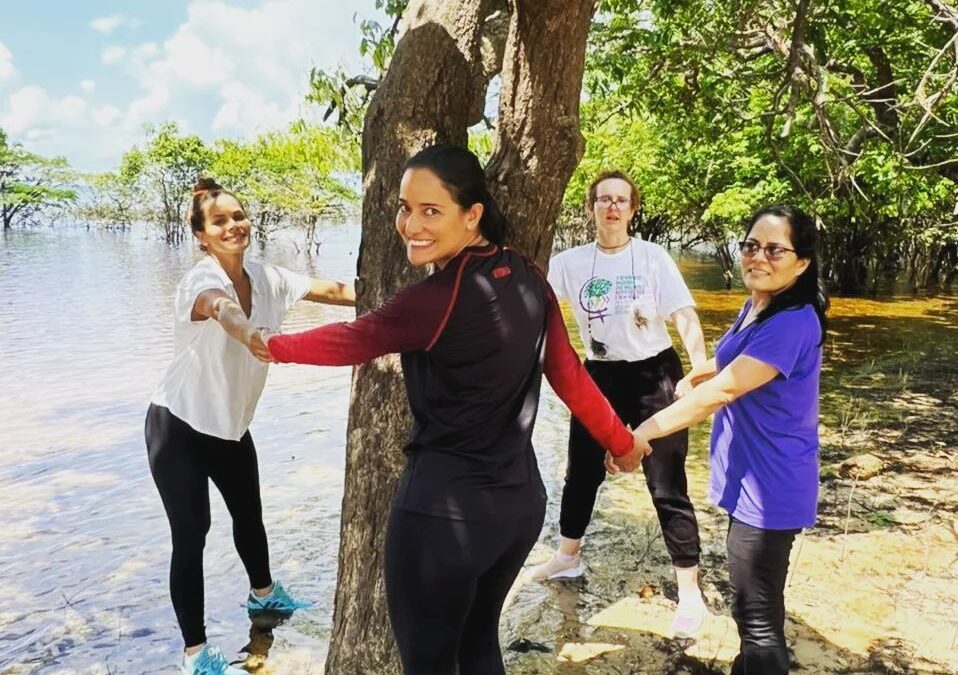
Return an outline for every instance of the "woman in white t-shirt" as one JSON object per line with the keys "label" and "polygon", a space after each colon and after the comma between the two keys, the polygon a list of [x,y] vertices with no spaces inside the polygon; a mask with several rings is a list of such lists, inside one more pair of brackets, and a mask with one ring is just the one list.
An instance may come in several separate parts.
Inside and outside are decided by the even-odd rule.
{"label": "woman in white t-shirt", "polygon": [[203,552],[210,523],[209,480],[219,488],[232,518],[234,542],[251,583],[246,607],[251,615],[266,612],[286,614],[309,604],[293,600],[270,573],[267,540],[262,516],[256,451],[248,429],[267,376],[269,353],[250,346],[250,335],[259,327],[278,329],[291,306],[301,298],[330,304],[354,305],[353,287],[310,278],[275,266],[243,259],[250,242],[251,225],[237,197],[206,178],[195,187],[190,212],[191,228],[206,255],[182,278],[175,293],[174,356],[152,398],[144,425],[150,468],[170,522],[173,545],[170,576],[171,598],[185,644],[182,672],[191,675],[239,675],[247,672],[229,665],[222,652],[206,643],[204,616]]}
{"label": "woman in white t-shirt", "polygon": [[[600,174],[589,186],[586,209],[596,228],[596,241],[561,252],[551,259],[548,279],[559,298],[569,302],[587,352],[586,368],[623,421],[633,427],[674,401],[675,385],[683,376],[680,358],[673,348],[665,321],[673,320],[693,366],[706,360],[704,339],[693,299],[674,261],[663,247],[630,235],[640,197],[637,187],[624,173],[613,171]],[[653,453],[641,461],[678,582],[679,602],[672,629],[678,637],[696,633],[706,614],[697,579],[700,550],[697,523],[689,496],[684,465],[688,447],[687,430],[655,441]],[[535,580],[576,577],[584,572],[579,546],[592,514],[598,489],[605,477],[605,452],[573,418],[569,436],[567,473],[561,504],[559,549],[549,561],[529,571]]]}

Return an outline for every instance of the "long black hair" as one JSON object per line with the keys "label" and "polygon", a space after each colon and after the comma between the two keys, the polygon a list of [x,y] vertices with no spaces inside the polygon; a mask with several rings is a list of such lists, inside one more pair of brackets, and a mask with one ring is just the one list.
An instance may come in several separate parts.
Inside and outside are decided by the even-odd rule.
{"label": "long black hair", "polygon": [[790,205],[775,205],[758,210],[752,216],[745,230],[746,239],[753,227],[762,217],[770,215],[785,219],[789,223],[791,246],[795,249],[797,257],[809,261],[808,266],[790,287],[774,295],[768,306],[761,311],[755,321],[760,323],[783,311],[808,305],[812,306],[819,320],[822,338],[820,344],[824,342],[827,325],[827,313],[829,306],[829,301],[819,275],[818,233],[813,219],[806,213],[797,207]]}
{"label": "long black hair", "polygon": [[483,237],[490,242],[501,246],[505,244],[509,233],[508,223],[488,190],[484,171],[476,155],[467,149],[452,145],[433,145],[423,149],[406,161],[403,169],[424,168],[429,170],[437,176],[459,206],[467,210],[477,203],[483,204],[483,212],[479,224],[479,229]]}

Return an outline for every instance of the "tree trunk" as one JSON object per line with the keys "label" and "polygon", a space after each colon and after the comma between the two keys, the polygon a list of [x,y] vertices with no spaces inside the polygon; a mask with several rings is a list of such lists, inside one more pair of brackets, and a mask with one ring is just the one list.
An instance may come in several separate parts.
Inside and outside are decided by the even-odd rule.
{"label": "tree trunk", "polygon": [[[468,127],[481,114],[485,88],[480,51],[480,32],[483,24],[485,0],[444,3],[412,0],[403,16],[406,29],[396,48],[390,67],[372,99],[364,121],[362,160],[364,180],[361,241],[358,260],[357,313],[379,306],[400,287],[420,278],[406,263],[405,251],[393,227],[404,160],[419,149],[438,142],[466,144]],[[325,670],[328,675],[385,675],[401,672],[387,615],[382,570],[386,518],[402,464],[402,452],[411,423],[398,358],[386,357],[354,369],[348,428],[346,471],[333,632]]]}
{"label": "tree trunk", "polygon": [[[373,96],[364,121],[363,146],[364,197],[362,237],[358,259],[357,312],[379,305],[399,288],[421,277],[408,266],[403,248],[393,226],[402,167],[407,157],[425,146],[440,142],[466,145],[468,127],[481,119],[489,74],[483,65],[482,42],[485,19],[502,4],[496,0],[463,0],[454,4],[430,0],[411,0],[404,14],[405,28],[388,71]],[[514,229],[513,243],[543,263],[550,253],[553,228],[566,184],[583,151],[578,115],[586,36],[594,7],[594,0],[514,0],[504,59],[500,117],[496,150],[487,170],[501,204]],[[401,452],[411,424],[397,357],[387,357],[354,369],[348,429],[346,472],[333,632],[326,667],[326,675],[387,675],[401,672],[386,611],[382,571],[384,535],[389,507],[403,462]]]}
{"label": "tree trunk", "polygon": [[487,169],[487,176],[499,204],[513,228],[512,245],[545,268],[551,253],[554,230],[566,185],[584,152],[584,143],[579,124],[579,108],[587,37],[595,7],[595,0],[515,0],[512,4],[512,16],[504,55],[496,145]]}

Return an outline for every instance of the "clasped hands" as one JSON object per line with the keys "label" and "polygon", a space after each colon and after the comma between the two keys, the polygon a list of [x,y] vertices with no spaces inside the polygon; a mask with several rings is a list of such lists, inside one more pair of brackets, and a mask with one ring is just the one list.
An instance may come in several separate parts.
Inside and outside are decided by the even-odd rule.
{"label": "clasped hands", "polygon": [[274,363],[275,360],[270,353],[267,344],[270,337],[276,333],[267,328],[261,327],[251,330],[247,337],[246,345],[251,354],[260,361],[266,363]]}
{"label": "clasped hands", "polygon": [[639,429],[632,430],[633,440],[633,447],[631,451],[621,456],[615,456],[606,450],[605,461],[605,465],[606,471],[610,474],[616,474],[622,472],[633,472],[640,466],[643,459],[647,456],[651,454],[653,450],[647,439],[641,434]]}
{"label": "clasped hands", "polygon": [[[633,440],[633,449],[624,455],[617,457],[606,451],[605,460],[605,468],[609,474],[616,474],[622,472],[633,472],[639,467],[643,459],[652,453],[653,449],[650,444],[640,425],[637,429],[632,430]],[[690,393],[697,383],[691,376],[686,376],[676,384],[676,398],[680,398]]]}

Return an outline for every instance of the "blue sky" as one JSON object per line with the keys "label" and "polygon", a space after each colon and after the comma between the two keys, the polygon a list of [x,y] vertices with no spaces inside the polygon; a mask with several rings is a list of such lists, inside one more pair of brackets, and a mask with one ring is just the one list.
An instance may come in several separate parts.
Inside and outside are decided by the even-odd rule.
{"label": "blue sky", "polygon": [[107,170],[117,166],[124,151],[143,139],[143,124],[175,120],[185,130],[209,139],[220,137],[247,138],[265,130],[281,128],[293,120],[317,112],[304,106],[308,70],[314,66],[330,70],[341,65],[358,72],[359,17],[385,21],[372,0],[167,0],[163,2],[119,0],[0,0],[0,127],[32,151],[49,156],[64,156],[80,170]]}

